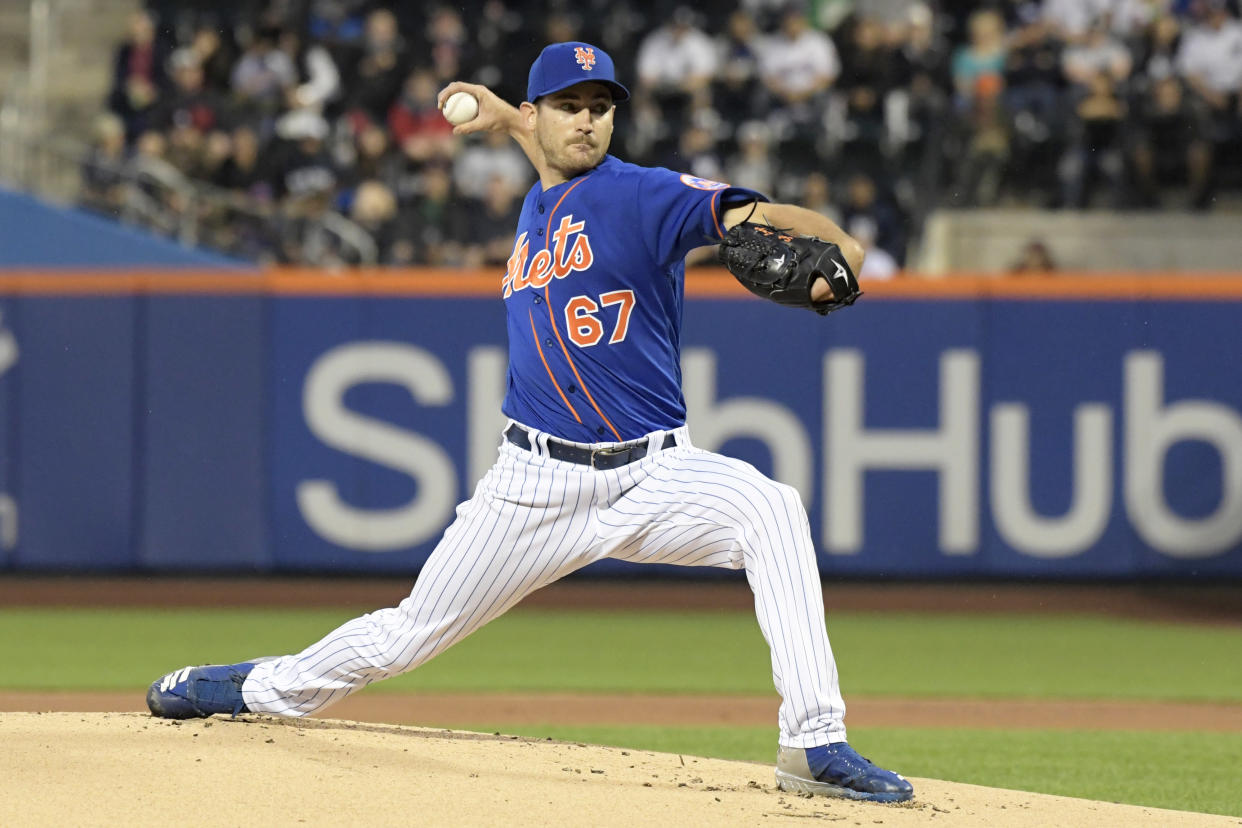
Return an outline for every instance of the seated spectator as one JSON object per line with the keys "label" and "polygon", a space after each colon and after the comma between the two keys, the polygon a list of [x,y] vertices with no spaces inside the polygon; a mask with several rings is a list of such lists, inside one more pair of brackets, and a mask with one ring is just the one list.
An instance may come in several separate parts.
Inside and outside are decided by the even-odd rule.
{"label": "seated spectator", "polygon": [[96,118],[94,130],[94,141],[81,169],[82,188],[78,198],[80,205],[96,212],[119,218],[124,205],[125,193],[125,182],[124,173],[127,162],[125,124],[119,116],[106,112]]}
{"label": "seated spectator", "polygon": [[1136,46],[1137,57],[1136,64],[1140,79],[1144,83],[1152,82],[1177,74],[1177,58],[1182,34],[1180,20],[1171,14],[1159,16],[1146,31]]}
{"label": "seated spectator", "polygon": [[280,141],[274,152],[272,174],[275,197],[283,203],[294,202],[315,198],[324,193],[333,194],[339,180],[338,172],[325,143],[329,133],[329,125],[322,116],[307,110],[296,110],[283,116],[276,124],[276,133]]}
{"label": "seated spectator", "polygon": [[759,56],[761,48],[759,32],[753,16],[744,9],[737,9],[729,16],[726,31],[717,40],[716,44],[718,69],[712,81],[712,100],[715,107],[735,123],[759,117]]}
{"label": "seated spectator", "polygon": [[287,90],[286,104],[291,109],[307,108],[320,113],[339,96],[341,87],[340,73],[334,59],[325,47],[317,43],[305,41],[295,30],[284,30],[279,39],[280,48],[288,57],[298,72],[299,82]]}
{"label": "seated spectator", "polygon": [[211,182],[235,194],[240,202],[246,202],[253,206],[270,203],[273,199],[272,172],[262,154],[259,136],[253,127],[243,124],[234,129],[231,136],[231,155],[220,167]]}
{"label": "seated spectator", "polygon": [[477,48],[478,64],[477,81],[492,89],[501,99],[513,102],[520,101],[525,97],[527,64],[525,63],[523,33],[524,17],[514,0],[484,0],[481,17],[477,21],[475,43]]}
{"label": "seated spectator", "polygon": [[1169,14],[1175,0],[1110,0],[1106,14],[1109,20],[1109,28],[1113,35],[1128,45],[1132,46],[1143,39],[1146,33],[1160,18]]}
{"label": "seated spectator", "polygon": [[196,53],[186,47],[173,52],[169,60],[172,78],[172,86],[153,110],[151,124],[155,129],[168,130],[179,128],[191,128],[203,134],[216,128],[220,124],[223,102],[219,96],[205,86],[205,75]]}
{"label": "seated spectator", "polygon": [[799,204],[807,209],[812,210],[830,219],[839,225],[841,221],[841,212],[832,199],[830,181],[824,173],[816,171],[809,174],[803,179],[803,187],[798,200]]}
{"label": "seated spectator", "polygon": [[[1222,157],[1224,146],[1237,144],[1242,136],[1242,23],[1233,17],[1225,0],[1199,0],[1193,5],[1195,24],[1184,34],[1177,57],[1177,68],[1198,103],[1206,109],[1210,126],[1209,139],[1213,145],[1214,157]],[[1210,204],[1211,192],[1204,192],[1198,207],[1206,207]]]}
{"label": "seated spectator", "polygon": [[717,55],[711,39],[695,25],[695,12],[687,6],[678,6],[664,24],[653,30],[643,39],[638,52],[636,94],[649,96],[657,102],[665,116],[675,124],[684,124],[688,118],[688,111],[692,106],[710,104],[710,83],[717,67]]}
{"label": "seated spectator", "polygon": [[336,270],[348,265],[357,263],[350,254],[356,250],[356,246],[348,248],[343,244],[343,239],[331,229],[334,212],[332,208],[334,199],[331,189],[311,188],[289,196],[278,214],[274,229],[277,246],[275,252],[276,260],[282,264],[304,264],[327,270]]}
{"label": "seated spectator", "polygon": [[472,218],[469,214],[467,203],[454,195],[451,174],[446,164],[428,164],[422,172],[419,194],[403,207],[398,220],[399,227],[391,258],[395,263],[416,263],[434,266],[455,266],[463,260],[462,246],[472,235]]}
{"label": "seated spectator", "polygon": [[437,106],[438,89],[435,77],[428,68],[416,68],[406,78],[401,95],[393,104],[387,114],[387,123],[394,143],[410,160],[421,164],[433,160],[449,160],[458,149],[458,140],[453,134],[453,129]]}
{"label": "seated spectator", "polygon": [[641,159],[648,163],[662,156],[675,139],[659,107],[649,98],[636,97],[627,102],[627,116],[616,125],[620,135],[613,139],[624,147],[626,157]]}
{"label": "seated spectator", "polygon": [[1114,78],[1108,72],[1100,71],[1091,78],[1087,93],[1078,103],[1075,110],[1076,118],[1072,125],[1073,137],[1060,171],[1064,189],[1063,204],[1068,207],[1082,208],[1090,205],[1092,192],[1097,181],[1106,179],[1112,191],[1112,206],[1118,206],[1123,170],[1123,160],[1121,156],[1121,130],[1126,108],[1116,93]]}
{"label": "seated spectator", "polygon": [[841,71],[837,50],[828,34],[811,28],[803,7],[796,4],[788,7],[782,15],[779,32],[764,41],[760,57],[760,76],[769,95],[770,118],[780,133],[783,153],[787,159],[807,167],[813,166],[816,159],[816,144],[823,130],[823,115],[828,105],[828,93]]}
{"label": "seated spectator", "polygon": [[762,121],[746,121],[738,128],[737,135],[738,150],[728,161],[724,179],[734,186],[743,187],[766,193],[775,193],[779,176],[776,154],[772,151],[773,137],[772,130]]}
{"label": "seated spectator", "polygon": [[196,28],[188,48],[196,58],[204,76],[204,87],[218,96],[227,95],[230,89],[231,73],[236,58],[235,50],[230,31],[215,24],[202,24]]}
{"label": "seated spectator", "polygon": [[950,192],[949,203],[959,206],[980,207],[994,206],[1000,199],[1009,165],[1011,146],[1009,121],[1001,103],[1000,82],[996,75],[979,78],[969,109],[963,113],[957,126],[958,134],[954,150],[955,177]]}
{"label": "seated spectator", "polygon": [[895,51],[893,55],[895,81],[901,87],[909,86],[917,77],[925,77],[929,83],[938,88],[947,88],[951,82],[949,46],[943,35],[938,29],[935,15],[925,2],[916,2],[909,6],[905,26],[900,28]]}
{"label": "seated spectator", "polygon": [[494,175],[489,180],[484,198],[470,207],[471,223],[471,237],[463,250],[464,264],[474,267],[504,265],[512,252],[514,245],[514,230],[520,217],[523,195],[513,188],[511,182],[501,175]]}
{"label": "seated spectator", "polygon": [[699,124],[690,124],[683,130],[676,150],[664,166],[710,180],[720,180],[725,178],[724,168],[717,147],[716,140],[711,130]]}
{"label": "seated spectator", "polygon": [[998,12],[988,9],[973,12],[969,19],[969,42],[955,50],[952,61],[952,74],[959,110],[966,112],[972,111],[980,99],[995,96],[1004,88],[1004,70],[1007,54],[1003,19]]}
{"label": "seated spectator", "polygon": [[1118,0],[1042,0],[1042,19],[1060,41],[1067,44],[1075,44],[1084,40],[1095,22],[1110,14]]}
{"label": "seated spectator", "polygon": [[453,183],[458,193],[464,197],[479,200],[486,197],[490,180],[497,175],[503,177],[515,191],[525,192],[533,179],[533,173],[529,163],[520,148],[504,133],[489,132],[472,141],[460,151],[453,166]]}
{"label": "seated spectator", "polygon": [[307,15],[307,26],[308,36],[328,48],[337,62],[350,53],[361,40],[365,29],[365,12],[372,4],[372,0],[309,0]]}
{"label": "seated spectator", "polygon": [[1056,190],[1056,166],[1064,153],[1066,122],[1071,113],[1061,68],[1063,45],[1046,19],[1040,17],[1034,3],[1020,6],[1009,40],[1004,72],[1003,107],[1011,126],[1006,183],[1011,193],[1024,200],[1054,203],[1059,195]]}
{"label": "seated spectator", "polygon": [[945,133],[950,130],[951,119],[949,115],[951,91],[949,45],[937,30],[933,14],[924,3],[916,3],[910,7],[904,40],[894,57],[899,86],[891,97],[892,104],[886,116],[886,129],[898,162],[899,176],[926,190],[931,190],[940,179],[946,153]]}
{"label": "seated spectator", "polygon": [[898,65],[895,51],[883,26],[875,18],[861,17],[854,22],[848,39],[842,47],[842,70],[836,82],[836,88],[848,95],[853,89],[864,87],[875,91],[878,97],[882,97],[892,89],[897,80]]}
{"label": "seated spectator", "polygon": [[205,135],[191,124],[178,124],[162,133],[168,141],[164,158],[188,179],[199,179],[205,177],[206,173],[204,166]]}
{"label": "seated spectator", "polygon": [[1062,70],[1065,77],[1081,96],[1096,87],[1096,77],[1101,74],[1105,75],[1115,87],[1126,81],[1130,74],[1133,60],[1127,47],[1109,32],[1107,17],[1094,20],[1081,39],[1076,43],[1066,48],[1062,56]]}
{"label": "seated spectator", "polygon": [[845,224],[851,226],[859,219],[866,219],[870,224],[858,225],[872,231],[874,244],[888,251],[900,261],[904,257],[905,237],[900,214],[895,206],[880,197],[875,181],[867,174],[859,173],[852,176],[847,183],[846,196],[842,211],[842,218]]}
{"label": "seated spectator", "polygon": [[189,208],[192,195],[188,182],[184,175],[167,160],[167,142],[162,132],[148,129],[138,137],[126,168],[126,215],[153,230],[166,235],[178,233],[183,216]]}
{"label": "seated spectator", "polygon": [[844,99],[844,120],[840,151],[851,167],[864,169],[878,175],[887,165],[887,151],[890,147],[886,121],[886,104],[895,85],[898,67],[894,52],[889,46],[883,29],[877,21],[864,17],[855,21],[843,64],[844,68],[836,84]]}
{"label": "seated spectator", "polygon": [[848,232],[864,249],[865,257],[859,273],[854,275],[861,281],[876,280],[888,280],[894,278],[900,270],[900,266],[892,254],[876,244],[877,229],[873,219],[864,215],[857,215],[848,222]]}
{"label": "seated spectator", "polygon": [[203,138],[198,169],[195,176],[199,181],[215,181],[232,158],[233,151],[231,134],[223,130],[217,129],[209,132]]}
{"label": "seated spectator", "polygon": [[353,150],[353,160],[347,173],[347,178],[355,187],[360,182],[373,180],[383,184],[395,193],[399,189],[403,165],[399,157],[392,151],[387,132],[380,125],[368,124],[362,131],[356,135]]}
{"label": "seated spectator", "polygon": [[1057,266],[1047,245],[1041,239],[1031,239],[1023,248],[1019,257],[1011,266],[1009,272],[1013,274],[1048,274],[1057,270]]}
{"label": "seated spectator", "polygon": [[431,65],[438,87],[470,74],[468,67],[472,66],[475,58],[469,34],[460,11],[450,5],[443,5],[436,8],[430,15],[424,32]]}
{"label": "seated spectator", "polygon": [[1059,128],[1061,121],[1061,96],[1063,84],[1062,65],[1062,44],[1046,21],[1039,18],[1020,22],[1009,41],[1004,70],[1004,103],[1014,118],[1015,131],[1033,143],[1042,143],[1049,140]]}
{"label": "seated spectator", "polygon": [[399,31],[396,18],[392,12],[378,7],[367,16],[364,36],[345,75],[343,105],[347,113],[354,119],[364,119],[374,123],[383,122],[391,105],[398,95],[408,72],[406,44]]}
{"label": "seated spectator", "polygon": [[233,95],[246,117],[263,120],[269,122],[283,106],[287,94],[297,83],[297,71],[291,59],[278,48],[279,30],[269,27],[256,30],[231,74],[231,84]]}
{"label": "seated spectator", "polygon": [[1170,185],[1186,185],[1190,194],[1189,205],[1203,204],[1208,191],[1212,148],[1207,138],[1209,125],[1201,109],[1192,105],[1185,94],[1180,79],[1175,76],[1167,76],[1155,82],[1139,100],[1134,115],[1130,150],[1140,206],[1159,207],[1161,190]]}
{"label": "seated spectator", "polygon": [[126,127],[127,140],[132,141],[149,126],[148,117],[156,105],[166,81],[165,68],[165,52],[156,42],[155,20],[146,11],[137,11],[130,15],[127,40],[118,48],[114,58],[113,78],[108,100],[109,109],[122,118]]}
{"label": "seated spectator", "polygon": [[397,231],[397,201],[392,191],[382,182],[373,179],[363,181],[354,190],[349,208],[348,218],[369,235],[374,243],[378,252],[378,263],[385,264],[392,263]]}

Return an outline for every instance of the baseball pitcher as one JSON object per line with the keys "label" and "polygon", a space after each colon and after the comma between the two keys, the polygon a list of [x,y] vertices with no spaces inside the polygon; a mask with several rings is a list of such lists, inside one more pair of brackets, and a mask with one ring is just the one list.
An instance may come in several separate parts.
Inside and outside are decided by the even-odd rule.
{"label": "baseball pitcher", "polygon": [[686,421],[679,352],[685,256],[693,247],[720,242],[722,260],[750,291],[779,303],[827,314],[856,300],[862,248],[829,219],[791,204],[772,204],[760,193],[658,168],[637,167],[608,154],[618,104],[629,97],[603,49],[573,41],[546,47],[530,67],[527,100],[516,109],[482,86],[454,81],[439,93],[440,106],[459,91],[475,97],[454,132],[504,131],[518,143],[540,176],[525,199],[500,291],[506,308],[509,349],[508,381],[498,459],[457,513],[405,601],[348,622],[299,653],[237,664],[182,668],[153,682],[146,699],[153,714],[173,719],[250,712],[294,717],[318,712],[363,686],[416,668],[508,610],[528,594],[600,559],[743,569],[754,594],[757,619],[771,652],[774,683],[780,695],[777,783],[784,790],[886,802],[911,799],[910,782],[862,757],[846,743],[845,710],[825,623],[819,574],[805,510],[795,489],[767,478],[748,464],[694,447]]}

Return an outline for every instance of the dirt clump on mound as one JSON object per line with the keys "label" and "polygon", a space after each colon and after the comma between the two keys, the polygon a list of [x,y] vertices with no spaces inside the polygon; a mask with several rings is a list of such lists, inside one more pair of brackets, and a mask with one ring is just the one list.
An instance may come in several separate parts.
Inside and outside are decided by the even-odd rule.
{"label": "dirt clump on mound", "polygon": [[0,797],[15,825],[201,824],[530,825],[672,825],[719,826],[802,824],[808,818],[868,825],[1034,826],[1069,824],[1189,826],[1237,825],[1229,818],[994,789],[915,778],[916,801],[894,806],[795,796],[775,790],[769,765],[495,735],[321,719],[293,720],[254,716],[173,722],[138,713],[61,713],[0,713]]}

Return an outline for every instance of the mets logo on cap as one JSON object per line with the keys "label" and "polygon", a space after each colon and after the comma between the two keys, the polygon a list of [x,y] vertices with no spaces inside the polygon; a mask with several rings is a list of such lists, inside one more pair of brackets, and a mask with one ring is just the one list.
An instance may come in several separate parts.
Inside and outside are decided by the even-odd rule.
{"label": "mets logo on cap", "polygon": [[575,57],[577,62],[584,70],[589,71],[593,69],[596,61],[594,50],[592,47],[583,47],[579,46],[575,48]]}

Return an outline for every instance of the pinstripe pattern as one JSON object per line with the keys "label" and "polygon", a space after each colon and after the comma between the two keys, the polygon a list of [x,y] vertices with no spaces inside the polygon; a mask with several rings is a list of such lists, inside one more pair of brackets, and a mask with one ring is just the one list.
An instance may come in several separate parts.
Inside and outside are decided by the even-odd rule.
{"label": "pinstripe pattern", "polygon": [[[616,469],[601,471],[548,458],[545,434],[536,433],[530,452],[502,440],[498,461],[479,483],[471,499],[458,507],[456,518],[427,561],[410,595],[397,605],[349,621],[300,653],[258,664],[247,678],[242,693],[250,711],[289,716],[310,715],[372,682],[414,669],[508,610],[528,594],[606,556],[631,562],[744,568],[756,602],[756,616],[771,651],[774,682],[782,698],[779,719],[781,745],[807,747],[845,739],[844,712],[833,655],[826,634],[820,580],[805,510],[794,488],[768,480],[749,464],[691,447],[685,426],[675,431],[679,445]],[[651,446],[661,445],[665,432],[649,434]]]}

